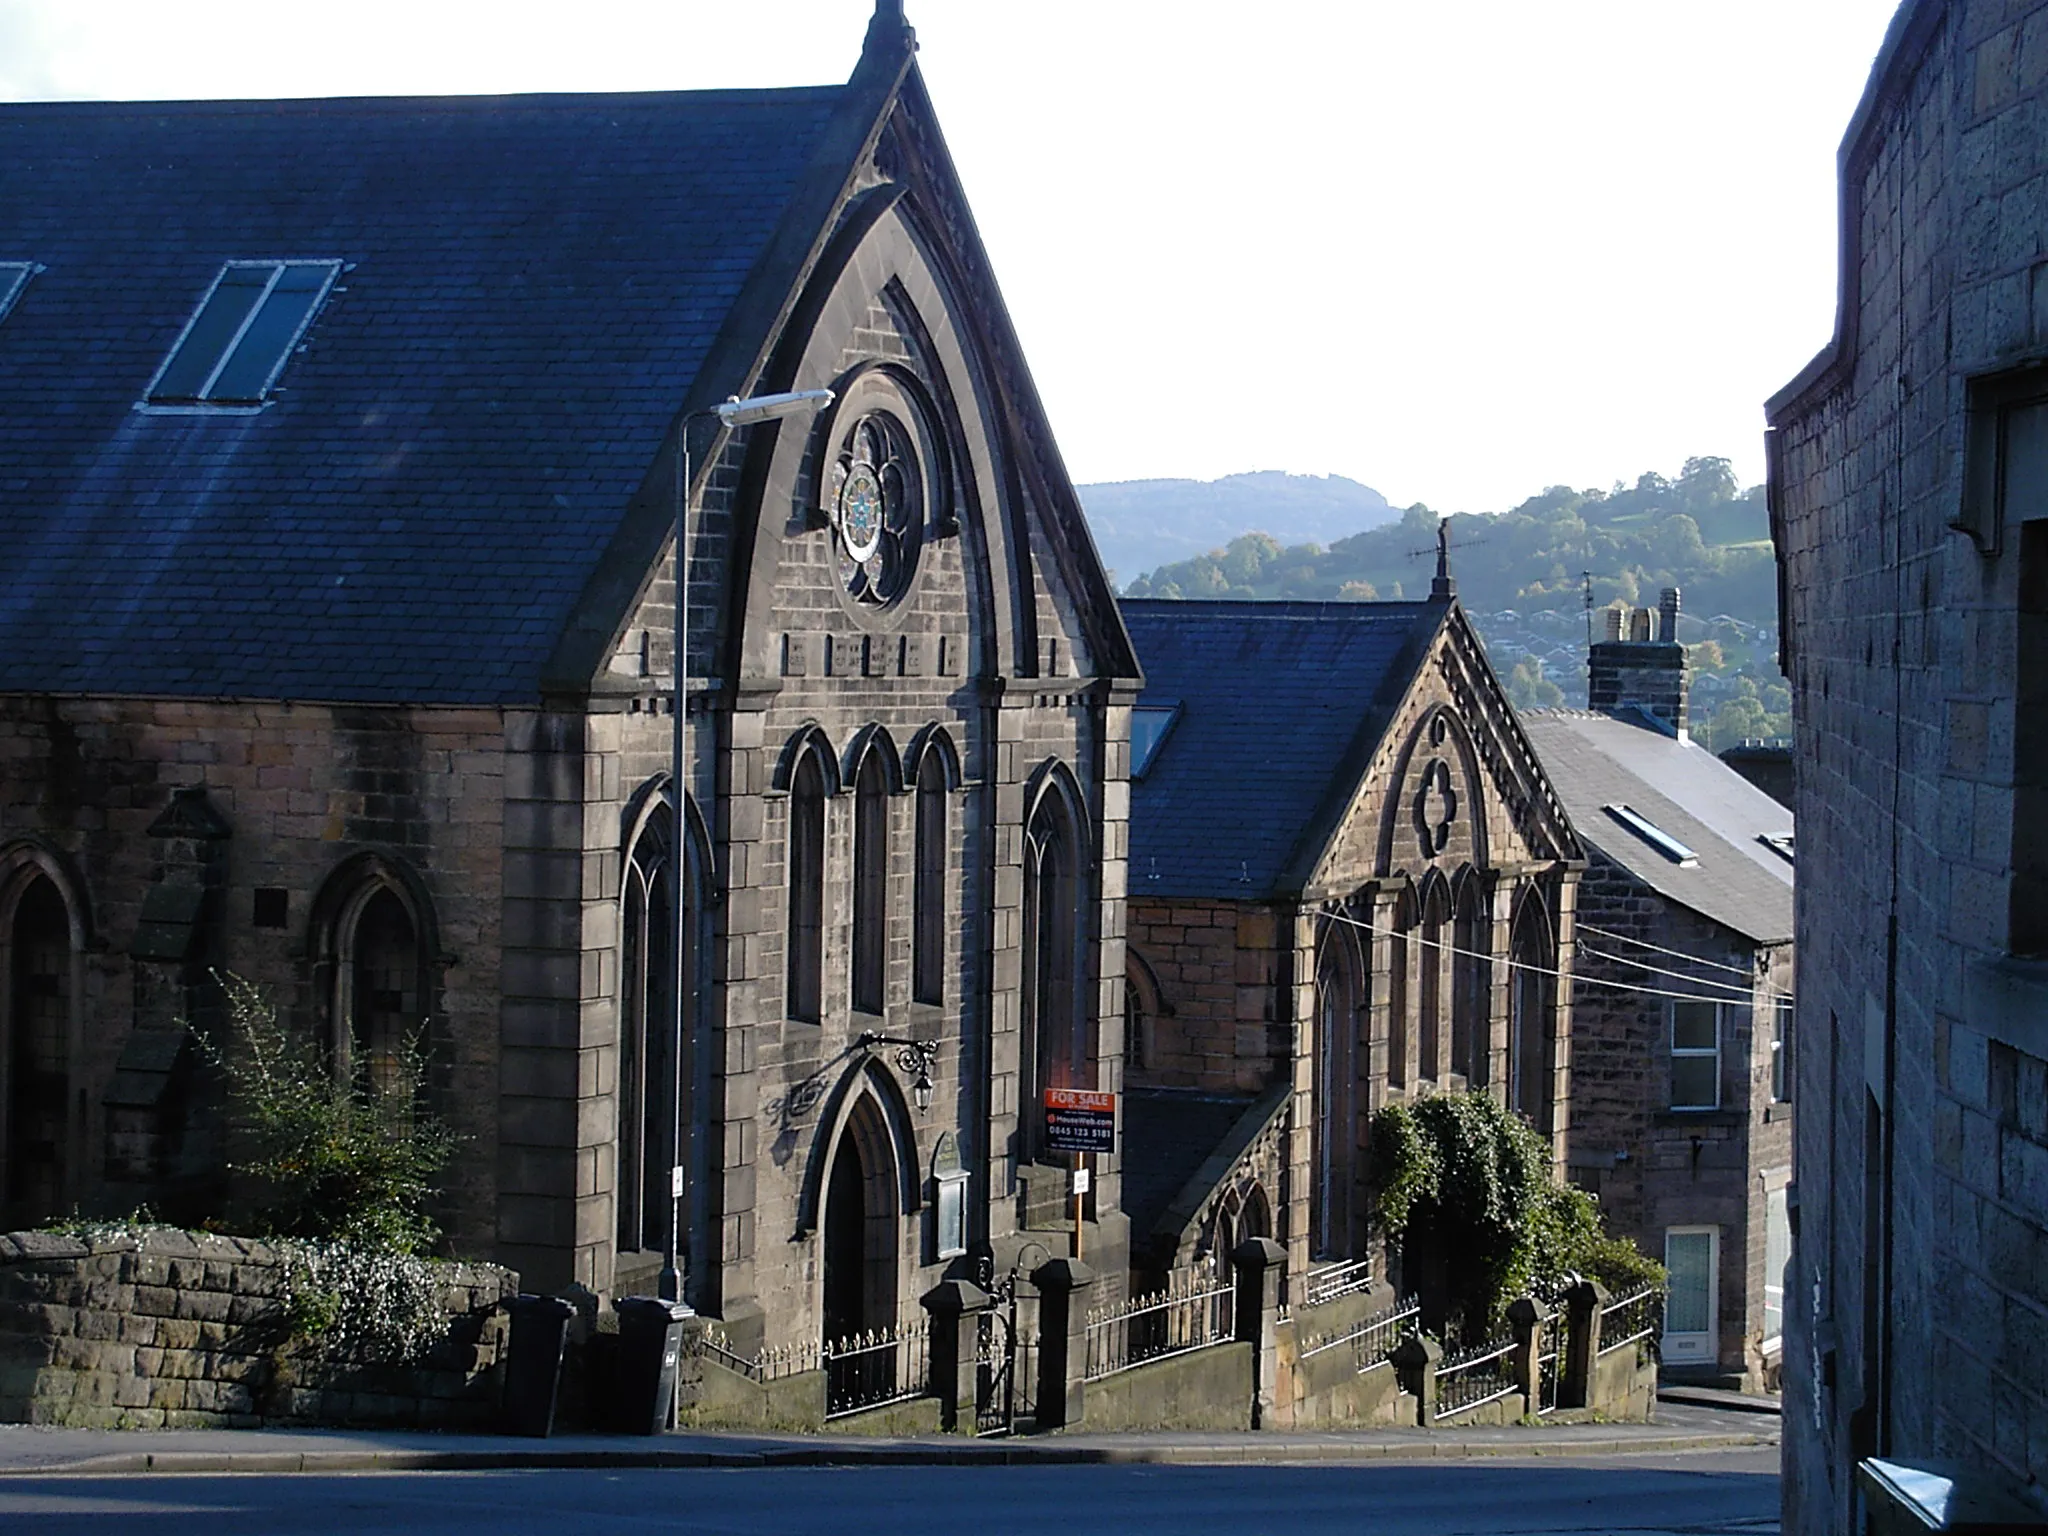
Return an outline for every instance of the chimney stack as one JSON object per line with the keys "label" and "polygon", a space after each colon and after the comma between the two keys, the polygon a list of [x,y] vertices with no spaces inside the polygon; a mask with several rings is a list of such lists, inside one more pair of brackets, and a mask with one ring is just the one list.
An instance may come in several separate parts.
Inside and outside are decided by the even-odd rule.
{"label": "chimney stack", "polygon": [[1685,649],[1676,639],[1681,594],[1677,588],[1665,588],[1653,618],[1652,610],[1611,607],[1606,612],[1604,641],[1593,645],[1589,659],[1589,705],[1595,711],[1629,714],[1640,722],[1646,714],[1672,735],[1686,731],[1689,666]]}

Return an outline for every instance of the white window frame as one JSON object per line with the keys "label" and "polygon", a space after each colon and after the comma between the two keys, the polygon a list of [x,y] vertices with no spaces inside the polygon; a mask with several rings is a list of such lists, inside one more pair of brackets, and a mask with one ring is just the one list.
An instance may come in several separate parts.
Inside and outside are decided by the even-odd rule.
{"label": "white window frame", "polygon": [[1703,1332],[1672,1332],[1668,1326],[1670,1310],[1668,1295],[1666,1306],[1666,1329],[1661,1338],[1661,1359],[1665,1365],[1712,1365],[1718,1363],[1720,1229],[1712,1225],[1670,1227],[1666,1229],[1664,1256],[1667,1270],[1671,1270],[1671,1242],[1674,1237],[1706,1236],[1709,1242],[1707,1273],[1707,1329]]}
{"label": "white window frame", "polygon": [[1773,999],[1771,1015],[1771,1072],[1770,1083],[1771,1101],[1775,1104],[1788,1104],[1793,1101],[1795,1060],[1792,1049],[1795,1032],[1794,1006],[1792,998],[1780,996]]}
{"label": "white window frame", "polygon": [[[1763,1285],[1763,1337],[1761,1347],[1765,1354],[1781,1354],[1786,1282],[1790,1270],[1791,1248],[1788,1187],[1783,1186],[1766,1192],[1765,1201],[1766,1236]],[[1784,1233],[1783,1261],[1776,1273],[1772,1272],[1771,1234],[1774,1228]],[[1775,1310],[1777,1327],[1774,1331],[1772,1325]]]}
{"label": "white window frame", "polygon": [[[1722,1106],[1722,1052],[1725,1033],[1724,1003],[1700,999],[1694,1006],[1712,1007],[1714,1019],[1714,1042],[1711,1048],[1679,1047],[1676,1040],[1676,1026],[1680,1002],[1669,998],[1666,1003],[1667,1064],[1669,1069],[1667,1098],[1671,1111],[1678,1113],[1701,1113],[1719,1110]],[[1701,1060],[1710,1057],[1714,1061],[1712,1102],[1679,1104],[1676,1099],[1676,1065],[1681,1060]]]}

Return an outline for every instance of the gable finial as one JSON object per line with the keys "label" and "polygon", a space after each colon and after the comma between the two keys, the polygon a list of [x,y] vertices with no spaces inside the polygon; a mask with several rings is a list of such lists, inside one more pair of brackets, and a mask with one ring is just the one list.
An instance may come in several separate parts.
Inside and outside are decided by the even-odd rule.
{"label": "gable finial", "polygon": [[1448,518],[1440,518],[1437,533],[1437,567],[1431,590],[1431,598],[1450,598],[1456,594],[1455,583],[1450,573],[1449,559]]}
{"label": "gable finial", "polygon": [[878,0],[864,41],[864,52],[881,49],[916,51],[915,32],[906,19],[903,0]]}

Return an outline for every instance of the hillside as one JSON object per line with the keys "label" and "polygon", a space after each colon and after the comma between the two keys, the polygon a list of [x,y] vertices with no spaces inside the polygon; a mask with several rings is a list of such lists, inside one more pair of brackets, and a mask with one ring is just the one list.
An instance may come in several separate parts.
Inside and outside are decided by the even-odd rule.
{"label": "hillside", "polygon": [[[1654,605],[1663,586],[1679,586],[1685,603],[1679,638],[1693,648],[1695,731],[1716,748],[1739,738],[1788,732],[1789,697],[1776,670],[1776,569],[1762,487],[1739,488],[1725,459],[1689,459],[1674,480],[1651,472],[1606,491],[1552,487],[1505,513],[1454,515],[1448,520],[1453,572],[1463,604],[1484,634],[1496,665],[1522,704],[1583,703],[1587,582],[1593,604]],[[1437,514],[1419,503],[1388,524],[1325,543],[1308,540],[1287,544],[1267,533],[1242,534],[1203,554],[1157,567],[1124,586],[1130,597],[1386,600],[1425,597],[1434,568]]]}
{"label": "hillside", "polygon": [[1396,519],[1400,515],[1378,491],[1340,476],[1319,477],[1268,471],[1231,475],[1215,481],[1160,479],[1083,485],[1077,488],[1103,560],[1120,581],[1158,566],[1197,557],[1251,531],[1263,531],[1281,543],[1329,544]]}

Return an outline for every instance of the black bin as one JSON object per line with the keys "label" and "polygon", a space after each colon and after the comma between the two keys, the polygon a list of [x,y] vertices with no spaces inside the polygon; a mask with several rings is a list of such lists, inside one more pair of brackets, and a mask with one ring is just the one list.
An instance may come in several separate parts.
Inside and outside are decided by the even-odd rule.
{"label": "black bin", "polygon": [[545,1438],[552,1433],[569,1322],[576,1315],[573,1305],[559,1298],[522,1294],[510,1301],[511,1326],[504,1406],[504,1428],[507,1433]]}
{"label": "black bin", "polygon": [[625,1297],[614,1302],[619,1321],[619,1339],[608,1418],[610,1428],[622,1433],[646,1435],[661,1434],[667,1427],[674,1396],[684,1323],[695,1314],[687,1304],[646,1297]]}

